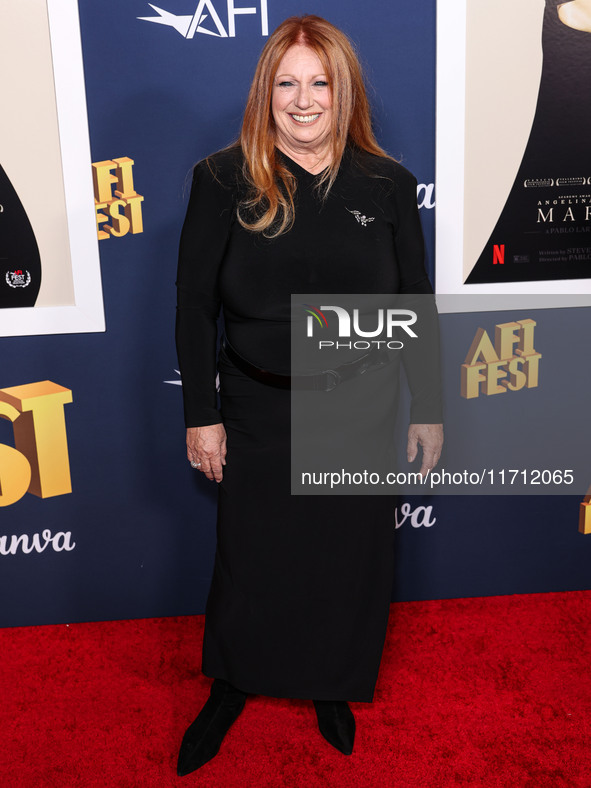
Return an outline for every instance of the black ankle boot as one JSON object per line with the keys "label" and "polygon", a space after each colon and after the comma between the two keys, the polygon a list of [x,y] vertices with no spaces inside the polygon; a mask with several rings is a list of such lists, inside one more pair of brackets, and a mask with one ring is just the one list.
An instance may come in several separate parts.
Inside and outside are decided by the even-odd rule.
{"label": "black ankle boot", "polygon": [[355,719],[346,701],[331,701],[313,700],[315,707],[320,731],[326,740],[343,754],[348,755],[352,754],[355,732]]}
{"label": "black ankle boot", "polygon": [[184,734],[179,754],[176,773],[180,776],[184,776],[196,770],[202,766],[216,755],[226,734],[231,726],[239,716],[245,704],[247,694],[235,688],[226,681],[219,679],[215,679],[211,687],[210,696],[197,717]]}

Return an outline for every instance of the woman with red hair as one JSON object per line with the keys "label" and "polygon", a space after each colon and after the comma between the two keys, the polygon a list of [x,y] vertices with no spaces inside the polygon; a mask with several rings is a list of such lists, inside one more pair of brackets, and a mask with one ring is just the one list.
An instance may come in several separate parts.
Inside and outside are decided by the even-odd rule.
{"label": "woman with red hair", "polygon": [[[358,59],[346,35],[316,15],[289,18],[270,36],[260,57],[249,94],[239,142],[197,164],[181,239],[178,276],[177,342],[183,387],[189,463],[219,485],[217,543],[214,571],[206,609],[202,668],[214,680],[209,699],[185,734],[179,755],[178,774],[188,774],[213,758],[249,694],[313,699],[321,734],[342,753],[351,754],[356,723],[347,701],[372,701],[385,636],[393,578],[394,499],[390,496],[290,496],[290,297],[292,293],[429,293],[414,177],[380,148],[372,133],[370,112]],[[413,460],[419,443],[423,450],[423,473],[436,464],[441,450],[442,434],[438,392],[414,386],[408,456]],[[216,362],[217,318],[223,306],[226,335]],[[219,368],[221,409],[217,405],[215,379]]]}

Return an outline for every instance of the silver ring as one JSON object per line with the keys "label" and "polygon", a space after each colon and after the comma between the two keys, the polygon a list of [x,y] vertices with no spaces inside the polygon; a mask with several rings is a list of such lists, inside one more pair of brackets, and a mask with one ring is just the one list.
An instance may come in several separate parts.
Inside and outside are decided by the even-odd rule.
{"label": "silver ring", "polygon": [[190,463],[191,467],[193,468],[197,468],[201,466],[201,462],[198,463],[193,460]]}

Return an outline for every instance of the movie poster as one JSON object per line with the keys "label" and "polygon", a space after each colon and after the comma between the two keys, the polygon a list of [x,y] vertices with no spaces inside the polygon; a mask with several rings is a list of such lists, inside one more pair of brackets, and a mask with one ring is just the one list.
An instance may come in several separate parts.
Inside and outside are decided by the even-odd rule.
{"label": "movie poster", "polygon": [[[442,240],[457,232],[453,256],[438,242],[438,282],[443,292],[465,292],[464,285],[491,285],[467,290],[471,292],[591,293],[591,157],[587,149],[591,133],[591,4],[584,0],[561,2],[554,0],[470,0],[449,13],[438,4],[443,20],[439,30],[438,112],[444,117],[438,127],[438,157],[449,156],[437,174],[438,209],[445,224]],[[461,183],[448,189],[445,181],[455,178]],[[451,51],[452,38],[460,48],[461,56]],[[441,206],[444,197],[454,200],[454,206]],[[523,288],[501,287],[523,282]],[[442,84],[454,75],[452,87]],[[455,59],[452,72],[447,61]],[[453,111],[456,117],[444,118]]]}
{"label": "movie poster", "polygon": [[102,330],[102,311],[96,231],[94,227],[90,159],[84,97],[77,8],[75,3],[57,3],[53,0],[20,0],[0,3],[0,103],[2,107],[2,122],[0,126],[0,335],[96,330]]}

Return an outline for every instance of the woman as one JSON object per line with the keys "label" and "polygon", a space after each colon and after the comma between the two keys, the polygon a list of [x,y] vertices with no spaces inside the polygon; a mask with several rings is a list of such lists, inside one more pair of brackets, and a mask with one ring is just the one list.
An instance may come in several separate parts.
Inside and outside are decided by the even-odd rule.
{"label": "woman", "polygon": [[[423,244],[416,202],[416,180],[385,154],[373,138],[368,104],[357,59],[346,36],[318,16],[286,19],[270,37],[260,58],[247,102],[239,143],[197,164],[181,241],[178,278],[177,342],[183,382],[188,457],[191,465],[219,484],[218,537],[213,580],[207,604],[202,671],[215,679],[210,698],[185,735],[179,756],[178,774],[192,772],[216,754],[227,730],[243,709],[247,693],[314,699],[321,734],[344,754],[352,752],[355,724],[347,701],[371,701],[383,646],[392,586],[393,499],[389,497],[290,497],[290,391],[277,380],[289,380],[290,294],[306,292],[374,293],[431,292],[423,265]],[[442,439],[438,395],[420,380],[414,387],[409,452],[411,462],[422,444],[424,473],[438,461]],[[222,303],[227,341],[219,358],[221,414],[216,399],[216,321]]]}

